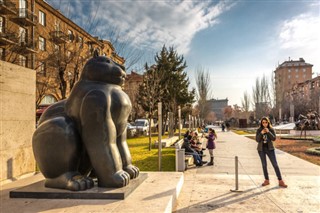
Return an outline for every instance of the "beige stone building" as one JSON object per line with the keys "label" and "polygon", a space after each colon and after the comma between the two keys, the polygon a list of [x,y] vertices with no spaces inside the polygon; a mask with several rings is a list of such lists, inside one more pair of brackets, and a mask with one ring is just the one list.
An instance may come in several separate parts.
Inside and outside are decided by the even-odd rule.
{"label": "beige stone building", "polygon": [[36,100],[37,104],[54,102],[67,97],[74,84],[78,79],[83,66],[87,59],[92,55],[94,50],[98,51],[100,55],[105,55],[111,58],[119,64],[124,64],[125,60],[116,53],[112,44],[108,41],[100,39],[91,35],[71,20],[66,17],[43,0],[0,0],[0,56],[1,60],[5,61],[36,70],[37,76],[37,96]]}
{"label": "beige stone building", "polygon": [[284,62],[278,66],[274,72],[275,76],[276,103],[277,107],[279,107],[283,105],[285,101],[285,94],[289,92],[292,89],[293,85],[301,83],[312,79],[312,69],[313,65],[305,62],[306,61],[302,58],[298,59],[300,60],[289,60]]}

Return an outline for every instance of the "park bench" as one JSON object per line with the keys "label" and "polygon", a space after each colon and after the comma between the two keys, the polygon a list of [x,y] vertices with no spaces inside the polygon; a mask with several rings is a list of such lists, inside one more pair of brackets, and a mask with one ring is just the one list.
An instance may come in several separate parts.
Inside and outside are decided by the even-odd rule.
{"label": "park bench", "polygon": [[175,148],[176,148],[175,152],[176,156],[176,171],[183,171],[187,170],[188,166],[194,165],[194,159],[192,155],[191,154],[189,155],[185,153],[185,149],[181,149],[181,147],[183,143],[184,139],[181,139],[175,143]]}
{"label": "park bench", "polygon": [[[161,139],[161,142],[162,148],[165,147],[169,147],[173,145],[179,138],[178,136],[173,136],[173,137]],[[157,142],[159,141],[155,141],[155,148],[157,148],[159,143]]]}

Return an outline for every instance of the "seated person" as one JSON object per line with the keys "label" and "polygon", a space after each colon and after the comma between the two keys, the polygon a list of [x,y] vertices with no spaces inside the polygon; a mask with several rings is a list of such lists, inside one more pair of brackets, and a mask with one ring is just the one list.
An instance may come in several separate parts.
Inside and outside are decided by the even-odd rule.
{"label": "seated person", "polygon": [[198,153],[200,156],[202,160],[203,152],[201,146],[201,142],[199,142],[198,136],[197,132],[194,132],[194,136],[191,138],[190,143],[191,148],[198,152]]}
{"label": "seated person", "polygon": [[190,143],[191,136],[190,135],[186,138],[184,138],[184,141],[181,147],[183,149],[185,149],[185,153],[193,156],[195,164],[197,165],[195,166],[201,166],[205,163],[207,162],[202,161],[201,157],[200,156],[195,150],[191,148]]}

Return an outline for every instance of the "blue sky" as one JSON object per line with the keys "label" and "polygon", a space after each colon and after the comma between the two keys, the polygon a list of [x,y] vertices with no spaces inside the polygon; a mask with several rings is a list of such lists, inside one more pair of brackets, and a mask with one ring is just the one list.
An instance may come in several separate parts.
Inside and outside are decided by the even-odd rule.
{"label": "blue sky", "polygon": [[216,1],[184,1],[180,0],[172,1],[153,0],[149,1],[143,0],[122,1],[108,0],[46,0],[52,5],[87,31],[104,39],[108,39],[105,32],[114,27],[121,30],[120,38],[130,40],[135,48],[140,48],[152,57],[155,53],[160,51],[163,45],[175,47],[179,54],[184,56],[188,66],[186,70],[190,79],[191,87],[195,87],[195,70],[200,66],[210,73],[212,97],[219,99],[228,98],[230,105],[237,104],[241,106],[241,100],[245,91],[251,93],[256,78],[265,75],[270,76],[278,64],[290,58],[297,61],[301,56],[309,63],[313,64],[314,78],[320,71],[320,1],[302,0],[260,0]]}

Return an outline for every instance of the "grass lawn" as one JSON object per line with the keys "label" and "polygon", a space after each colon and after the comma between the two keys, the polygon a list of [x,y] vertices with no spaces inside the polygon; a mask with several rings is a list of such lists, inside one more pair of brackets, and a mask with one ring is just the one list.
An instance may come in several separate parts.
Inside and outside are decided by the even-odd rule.
{"label": "grass lawn", "polygon": [[[149,146],[149,138],[147,137],[140,137],[127,139],[127,141],[130,151],[132,157],[133,163],[136,166],[141,170],[139,171],[158,171],[158,148],[154,148],[154,143],[157,139],[158,141],[158,136],[153,136],[152,139],[152,147],[150,152],[148,148]],[[162,148],[162,157],[161,164],[162,166],[161,171],[175,171],[175,149],[174,147],[170,147],[168,148]]]}

